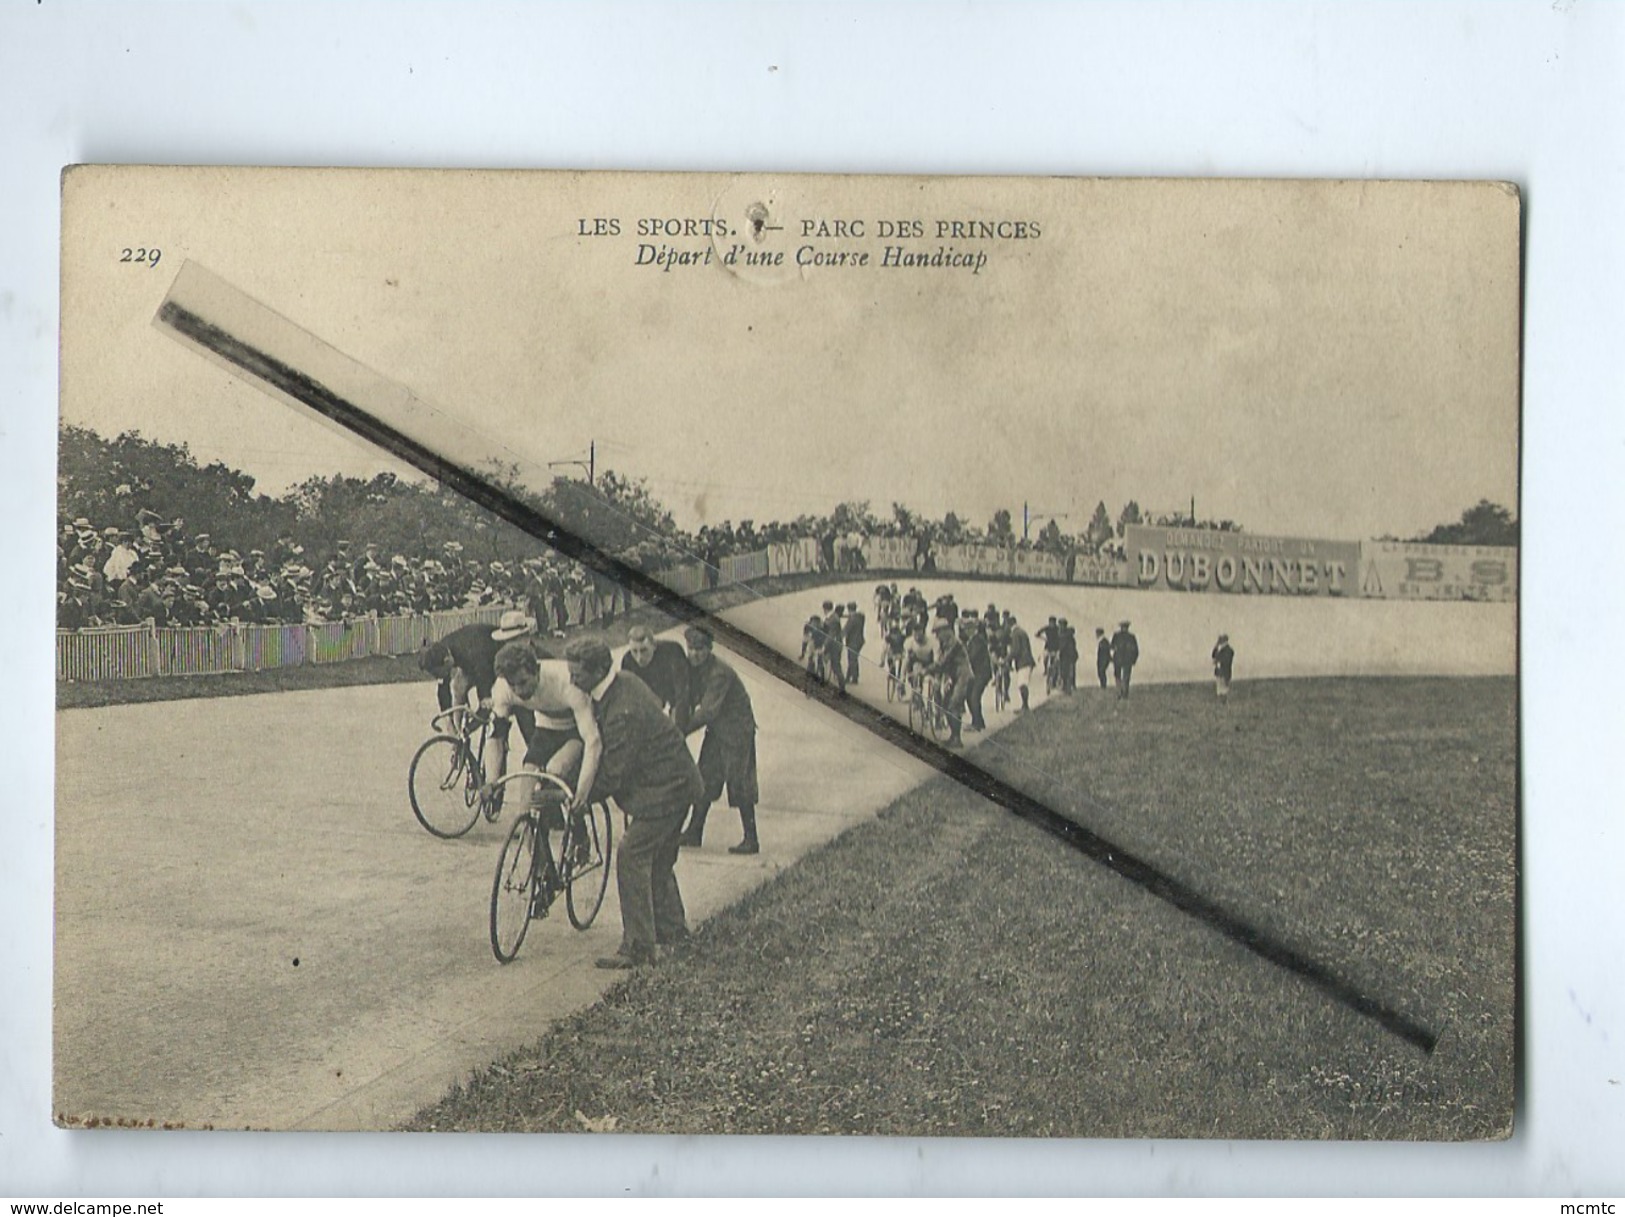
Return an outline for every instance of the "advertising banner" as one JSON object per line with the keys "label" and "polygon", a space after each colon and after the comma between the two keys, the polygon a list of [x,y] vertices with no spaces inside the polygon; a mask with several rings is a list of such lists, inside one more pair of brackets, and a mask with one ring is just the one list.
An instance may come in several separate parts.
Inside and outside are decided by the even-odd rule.
{"label": "advertising banner", "polygon": [[886,571],[908,571],[913,569],[916,541],[910,537],[881,537],[868,537],[864,544],[864,553],[868,569]]}
{"label": "advertising banner", "polygon": [[1011,574],[1018,579],[1064,582],[1066,578],[1065,560],[1051,554],[1030,550],[1014,550],[1011,555]]}
{"label": "advertising banner", "polygon": [[1076,584],[1110,586],[1123,585],[1128,582],[1127,572],[1130,568],[1124,563],[1113,558],[1079,555],[1074,562],[1071,581]]}
{"label": "advertising banner", "polygon": [[1359,543],[1261,535],[1213,530],[1129,525],[1124,540],[1130,580],[1139,588],[1252,595],[1309,595],[1338,597],[1359,595],[1360,551]]}
{"label": "advertising banner", "polygon": [[1369,598],[1487,601],[1511,601],[1517,598],[1518,550],[1511,547],[1441,545],[1406,542],[1372,541],[1361,545],[1360,594]]}
{"label": "advertising banner", "polygon": [[963,544],[951,546],[936,546],[934,553],[937,568],[939,572],[971,574],[994,577],[1009,577],[1011,573],[1010,560],[1011,551],[992,546]]}
{"label": "advertising banner", "polygon": [[795,541],[771,544],[768,549],[770,575],[775,577],[788,574],[816,572],[820,569],[817,540],[810,538],[802,538]]}

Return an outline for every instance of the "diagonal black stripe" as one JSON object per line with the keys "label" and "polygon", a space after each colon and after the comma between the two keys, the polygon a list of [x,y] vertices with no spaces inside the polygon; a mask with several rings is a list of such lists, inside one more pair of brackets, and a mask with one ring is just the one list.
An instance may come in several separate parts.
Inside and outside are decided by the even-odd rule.
{"label": "diagonal black stripe", "polygon": [[[780,680],[806,692],[807,686],[800,665],[736,626],[582,537],[475,473],[445,459],[297,369],[256,348],[172,301],[163,303],[156,320],[250,376],[265,383],[382,448],[570,558],[614,580],[679,621],[705,624],[727,647]],[[1201,921],[1271,963],[1293,973],[1341,1003],[1429,1054],[1435,1049],[1438,1035],[1418,1020],[1365,993],[1324,964],[1250,923],[1151,863],[1124,850],[984,770],[969,760],[919,735],[887,713],[829,686],[816,684],[811,688],[818,700],[879,737],[1000,806],[1046,830],[1147,892]]]}

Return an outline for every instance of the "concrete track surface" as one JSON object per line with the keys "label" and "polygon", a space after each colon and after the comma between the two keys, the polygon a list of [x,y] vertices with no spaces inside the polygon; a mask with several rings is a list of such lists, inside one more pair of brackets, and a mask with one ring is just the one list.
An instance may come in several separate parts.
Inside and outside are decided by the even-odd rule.
{"label": "concrete track surface", "polygon": [[[560,909],[533,927],[516,962],[503,968],[488,949],[487,910],[493,869],[511,817],[450,842],[429,837],[414,820],[406,796],[407,761],[426,734],[433,690],[427,684],[362,687],[68,711],[58,713],[55,1104],[59,1119],[289,1129],[378,1129],[402,1120],[476,1067],[539,1037],[551,1022],[592,1003],[616,978],[591,964],[620,940],[614,884],[592,929],[574,932]],[[966,609],[997,601],[1033,628],[1054,613],[1078,626],[1084,684],[1092,677],[1092,629],[1131,616],[1144,654],[1137,680],[1203,680],[1215,633],[1233,635],[1239,682],[1265,676],[1512,673],[1515,623],[1512,606],[1250,599],[930,580],[918,583],[930,598],[951,586]],[[762,855],[730,857],[738,822],[726,807],[714,809],[705,850],[683,852],[678,871],[692,922],[700,922],[930,775],[930,770],[738,661],[760,720]],[[807,614],[828,596],[857,601],[869,613],[872,581],[745,605],[728,616],[793,655]],[[860,695],[883,698],[871,640]]]}

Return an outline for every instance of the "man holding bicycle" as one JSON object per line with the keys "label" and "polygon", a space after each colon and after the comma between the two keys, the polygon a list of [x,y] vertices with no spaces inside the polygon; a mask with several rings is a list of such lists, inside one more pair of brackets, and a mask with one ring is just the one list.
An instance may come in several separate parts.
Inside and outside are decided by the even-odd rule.
{"label": "man holding bicycle", "polygon": [[629,969],[655,960],[659,945],[676,945],[688,936],[685,911],[674,870],[686,811],[704,794],[704,783],[682,735],[655,693],[631,671],[614,669],[609,648],[597,639],[584,638],[568,644],[565,662],[573,687],[589,699],[601,728],[603,747],[595,784],[585,778],[578,790],[600,800],[613,797],[630,822],[617,852],[616,877],[624,934],[618,952],[595,961],[601,969]]}

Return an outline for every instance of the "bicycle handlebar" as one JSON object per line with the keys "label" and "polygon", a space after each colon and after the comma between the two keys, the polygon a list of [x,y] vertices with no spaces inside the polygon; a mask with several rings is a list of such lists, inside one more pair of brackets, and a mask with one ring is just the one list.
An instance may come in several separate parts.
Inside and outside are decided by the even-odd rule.
{"label": "bicycle handlebar", "polygon": [[461,728],[455,725],[461,716],[466,716],[478,725],[489,721],[489,713],[482,708],[459,706],[442,711],[431,718],[431,730],[443,733],[461,733]]}
{"label": "bicycle handlebar", "polygon": [[505,787],[508,783],[524,778],[542,781],[555,787],[564,795],[567,802],[574,799],[574,790],[564,779],[548,771],[524,767],[487,783],[493,790]]}

